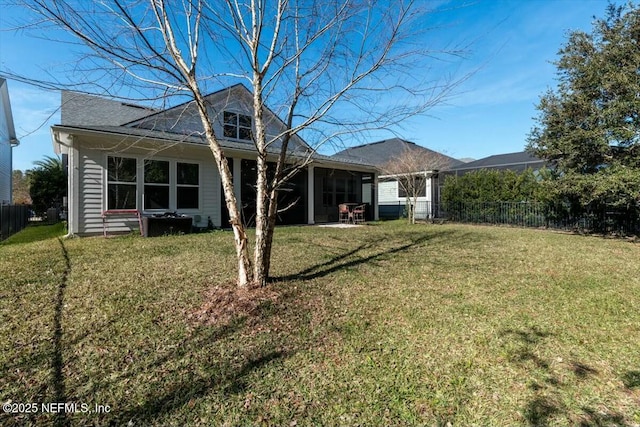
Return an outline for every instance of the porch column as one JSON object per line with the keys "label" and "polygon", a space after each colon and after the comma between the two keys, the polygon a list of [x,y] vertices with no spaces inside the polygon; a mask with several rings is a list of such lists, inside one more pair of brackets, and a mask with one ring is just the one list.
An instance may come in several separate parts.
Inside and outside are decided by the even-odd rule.
{"label": "porch column", "polygon": [[378,198],[379,193],[378,186],[379,186],[378,173],[374,171],[373,182],[374,187],[373,196],[374,220],[377,221],[379,220],[379,196]]}
{"label": "porch column", "polygon": [[234,196],[235,194],[238,209],[241,210],[242,206],[241,194],[242,184],[241,161],[241,159],[233,157],[233,170],[232,172],[233,178]]}
{"label": "porch column", "polygon": [[[68,204],[67,209],[68,234],[73,235],[79,233],[79,211],[78,207],[80,194],[79,196],[79,158],[78,149],[73,145],[68,152],[68,163],[67,170],[68,178],[67,200]],[[102,188],[104,192],[107,185],[103,185]]]}
{"label": "porch column", "polygon": [[315,224],[315,215],[314,208],[315,202],[314,187],[315,189],[314,180],[314,165],[307,165],[307,171],[308,175],[307,180],[308,185],[307,192],[307,208],[308,224]]}

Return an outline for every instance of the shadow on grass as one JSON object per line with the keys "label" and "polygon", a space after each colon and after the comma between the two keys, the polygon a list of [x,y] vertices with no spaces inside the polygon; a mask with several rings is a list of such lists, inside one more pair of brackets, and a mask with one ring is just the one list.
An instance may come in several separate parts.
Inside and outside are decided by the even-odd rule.
{"label": "shadow on grass", "polygon": [[527,404],[524,411],[524,415],[530,426],[538,426],[542,427],[551,425],[549,422],[552,416],[560,412],[560,409],[558,404],[547,397],[541,396],[536,396]]}
{"label": "shadow on grass", "polygon": [[534,392],[534,396],[524,407],[523,414],[530,426],[540,426],[542,427],[550,425],[551,419],[554,415],[561,413],[563,409],[560,404],[550,397],[543,394],[544,390],[548,391],[549,386],[557,386],[559,382],[551,372],[549,362],[538,356],[535,351],[535,347],[541,345],[546,338],[553,335],[549,332],[545,331],[536,326],[532,326],[524,329],[506,329],[502,331],[500,335],[513,337],[518,347],[510,356],[509,360],[514,363],[521,365],[524,369],[530,361],[534,367],[531,373],[539,372],[547,377],[545,381],[546,385],[542,385],[535,381],[529,386]]}
{"label": "shadow on grass", "polygon": [[587,407],[583,407],[582,410],[584,414],[579,426],[582,427],[610,427],[614,426],[619,427],[630,427],[632,424],[627,423],[622,415],[617,413],[609,414],[600,412]]}
{"label": "shadow on grass", "polygon": [[622,378],[624,384],[626,388],[630,389],[634,389],[635,388],[640,389],[640,370],[636,371],[630,371],[624,374]]}
{"label": "shadow on grass", "polygon": [[114,425],[146,425],[160,423],[163,416],[168,415],[185,406],[193,407],[198,400],[217,390],[221,390],[226,395],[242,393],[247,389],[247,376],[274,361],[288,358],[292,354],[281,351],[270,351],[250,359],[238,368],[228,372],[221,366],[214,366],[200,367],[214,371],[210,376],[197,376],[191,372],[183,377],[182,381],[169,387],[153,391],[142,404],[118,413],[118,418],[110,423]]}
{"label": "shadow on grass", "polygon": [[137,385],[139,378],[155,372],[156,378],[135,400],[124,402],[123,406],[102,418],[99,424],[120,425],[162,425],[163,420],[170,418],[172,423],[192,420],[191,413],[195,411],[200,403],[209,400],[208,396],[217,396],[222,399],[247,392],[251,385],[251,374],[272,363],[278,363],[296,354],[295,345],[270,335],[252,350],[247,348],[239,348],[230,352],[216,343],[231,337],[237,339],[245,332],[252,333],[256,323],[265,324],[271,316],[282,314],[280,309],[291,303],[284,303],[275,308],[268,304],[252,315],[235,317],[229,321],[215,326],[199,325],[185,337],[175,341],[170,350],[159,353],[147,362],[135,362],[137,355],[128,353],[125,357],[132,357],[132,369],[117,372],[115,376],[95,387],[92,392],[96,394],[104,390],[121,388],[129,383]]}
{"label": "shadow on grass", "polygon": [[311,280],[324,277],[341,270],[383,259],[388,256],[407,251],[428,241],[451,236],[455,234],[460,238],[460,233],[453,231],[440,231],[435,233],[423,234],[403,234],[396,236],[401,241],[399,246],[393,247],[383,250],[378,251],[370,255],[358,257],[359,254],[370,249],[374,249],[379,245],[388,241],[388,236],[382,237],[364,242],[355,248],[344,252],[337,255],[325,262],[314,265],[294,274],[283,276],[270,278],[271,282],[283,282],[293,280]]}
{"label": "shadow on grass", "polygon": [[571,363],[571,369],[578,379],[585,379],[591,376],[597,375],[599,371],[583,363],[575,361]]}
{"label": "shadow on grass", "polygon": [[[538,373],[546,377],[543,384],[533,381],[530,387],[534,392],[532,399],[523,407],[523,415],[530,426],[541,427],[563,423],[553,417],[566,417],[565,423],[572,418],[579,417],[579,426],[584,427],[617,426],[627,426],[624,416],[618,413],[604,413],[588,407],[581,407],[579,411],[566,407],[562,402],[562,398],[558,395],[564,386],[563,382],[555,375],[549,362],[535,354],[536,347],[543,345],[545,340],[555,335],[534,326],[522,330],[512,329],[505,329],[500,335],[514,337],[519,346],[510,358],[513,363],[521,364],[525,369],[527,361],[533,363],[534,368],[529,372],[532,378]],[[571,361],[568,368],[575,376],[576,380],[582,381],[600,374],[597,370],[584,363],[577,361]],[[624,376],[633,383],[633,371]]]}
{"label": "shadow on grass", "polygon": [[[59,242],[65,262],[65,267],[62,273],[55,301],[53,341],[52,368],[52,380],[55,402],[67,402],[64,380],[64,364],[62,342],[63,335],[62,324],[62,313],[64,305],[64,296],[68,281],[68,277],[71,271],[71,264],[67,249],[61,239],[57,238]],[[64,426],[69,425],[69,421],[66,417],[66,413],[63,411],[56,414],[54,426]]]}
{"label": "shadow on grass", "polygon": [[[160,355],[148,363],[136,370],[131,370],[125,374],[118,375],[113,381],[104,382],[102,388],[107,388],[111,385],[117,382],[125,382],[136,377],[142,372],[150,372],[156,370],[162,370],[164,365],[183,358],[199,351],[206,347],[207,345],[223,339],[242,329],[243,327],[243,319],[236,319],[229,324],[219,327],[204,327],[198,328],[194,334],[186,337],[174,345],[174,350]],[[98,390],[94,388],[94,392]]]}

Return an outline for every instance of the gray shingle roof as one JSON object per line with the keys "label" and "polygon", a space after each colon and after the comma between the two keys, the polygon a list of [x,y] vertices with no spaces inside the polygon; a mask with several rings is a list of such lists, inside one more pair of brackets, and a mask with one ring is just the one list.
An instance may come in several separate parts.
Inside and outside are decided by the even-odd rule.
{"label": "gray shingle roof", "polygon": [[[407,150],[416,150],[426,152],[438,159],[438,165],[437,169],[449,168],[463,163],[461,161],[443,154],[418,145],[410,141],[398,138],[394,138],[362,145],[343,150],[333,155],[333,158],[358,161],[379,166],[381,166],[399,156]],[[444,160],[446,166],[442,166],[443,161],[440,160]]]}
{"label": "gray shingle roof", "polygon": [[488,168],[504,169],[523,170],[529,167],[533,168],[542,167],[546,162],[524,151],[522,152],[509,153],[490,156],[467,163],[460,164],[449,169],[453,171],[455,170],[459,171],[468,170]]}
{"label": "gray shingle roof", "polygon": [[62,91],[61,96],[61,121],[62,125],[83,126],[87,125],[96,126],[116,126],[145,117],[156,112],[154,109],[91,95],[70,91]]}
{"label": "gray shingle roof", "polygon": [[[70,131],[79,130],[102,133],[107,133],[113,135],[119,135],[123,138],[147,138],[162,141],[166,141],[174,143],[188,143],[202,145],[208,145],[204,137],[198,134],[185,135],[158,130],[154,130],[124,126],[111,126],[107,125],[97,126],[91,126],[59,125],[59,127]],[[371,164],[353,159],[338,159],[333,156],[329,156],[313,153],[310,157],[317,161],[326,161],[332,163],[338,163],[369,167],[374,167]],[[255,148],[252,143],[221,139],[220,142],[221,147],[236,150],[249,151],[256,152]],[[296,155],[301,157],[306,156],[308,152],[300,150],[290,153],[295,157]],[[272,147],[270,151],[274,154],[279,154],[278,147]]]}

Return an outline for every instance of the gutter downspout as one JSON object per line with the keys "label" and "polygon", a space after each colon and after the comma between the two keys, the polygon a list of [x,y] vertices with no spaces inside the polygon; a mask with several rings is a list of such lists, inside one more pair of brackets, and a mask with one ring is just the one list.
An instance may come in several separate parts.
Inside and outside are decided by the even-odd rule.
{"label": "gutter downspout", "polygon": [[64,153],[62,147],[66,147],[68,157],[67,166],[67,200],[68,204],[67,219],[68,233],[62,237],[66,239],[75,236],[73,231],[76,226],[77,217],[75,214],[77,200],[74,200],[72,196],[75,192],[76,187],[75,182],[75,174],[73,170],[75,166],[75,159],[73,145],[73,136],[67,133],[67,138],[72,142],[68,145],[62,141],[59,130],[58,132],[51,128],[51,135],[54,142],[54,153],[59,155]]}
{"label": "gutter downspout", "polygon": [[[13,148],[18,146],[21,142],[15,136],[10,136],[9,143],[10,143],[9,156],[9,163],[13,169],[13,152]],[[13,188],[13,171],[9,175],[9,190],[10,188],[9,197],[9,204],[13,204],[13,194],[12,196]]]}

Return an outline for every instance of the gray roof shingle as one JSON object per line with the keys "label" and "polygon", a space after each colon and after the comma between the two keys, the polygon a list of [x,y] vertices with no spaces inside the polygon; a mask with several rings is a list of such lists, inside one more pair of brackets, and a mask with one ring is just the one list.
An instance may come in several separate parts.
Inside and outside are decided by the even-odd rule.
{"label": "gray roof shingle", "polygon": [[461,164],[448,169],[452,171],[460,171],[486,168],[501,169],[523,170],[529,167],[534,168],[543,166],[545,161],[534,156],[525,151],[518,152],[495,155],[490,156],[467,163]]}
{"label": "gray roof shingle", "polygon": [[[413,142],[398,138],[393,138],[385,140],[362,145],[343,150],[333,155],[334,158],[354,160],[378,166],[381,166],[399,156],[407,150],[416,150],[426,152],[438,159],[438,169],[450,168],[463,163],[456,159],[435,151],[418,145]],[[445,166],[443,166],[443,159]]]}
{"label": "gray roof shingle", "polygon": [[[208,144],[202,135],[195,133],[190,135],[180,134],[158,130],[154,130],[124,126],[114,126],[104,125],[92,126],[61,125],[53,127],[63,128],[71,131],[76,130],[80,130],[92,132],[107,133],[113,135],[119,135],[124,139],[130,139],[147,138],[162,141],[197,144],[206,146]],[[371,164],[353,159],[341,159],[316,153],[312,153],[310,156],[313,160],[347,164],[368,167],[374,167]],[[220,141],[221,147],[235,150],[250,151],[255,152],[255,147],[251,143],[222,139]],[[303,147],[297,146],[298,150],[293,150],[289,153],[295,157],[306,157],[310,153]],[[271,146],[269,151],[276,155],[280,152],[277,146]]]}
{"label": "gray roof shingle", "polygon": [[97,126],[118,126],[131,121],[145,117],[156,112],[157,110],[145,107],[91,95],[66,90],[61,93],[61,122],[63,125],[82,126],[86,125]]}

